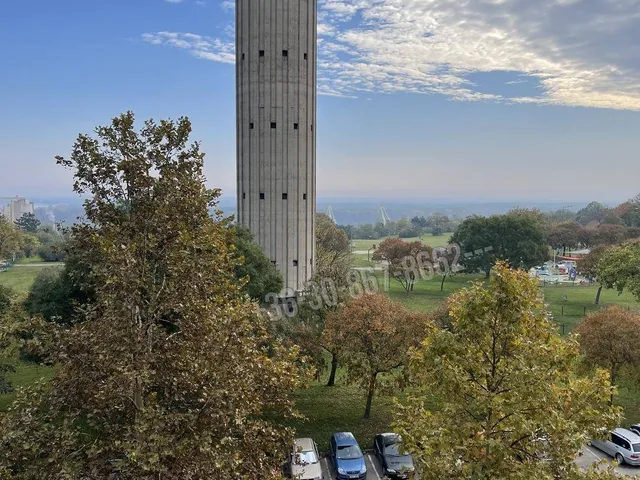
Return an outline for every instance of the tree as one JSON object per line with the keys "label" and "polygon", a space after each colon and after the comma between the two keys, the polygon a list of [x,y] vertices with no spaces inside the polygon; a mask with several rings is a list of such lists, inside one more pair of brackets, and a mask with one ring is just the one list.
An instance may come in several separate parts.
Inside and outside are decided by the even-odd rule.
{"label": "tree", "polygon": [[449,217],[438,212],[435,212],[427,218],[427,227],[431,229],[432,235],[436,236],[451,231],[451,227],[452,225]]}
{"label": "tree", "polygon": [[563,255],[566,255],[567,248],[568,249],[576,247],[580,244],[584,227],[575,222],[566,223],[555,225],[547,232],[547,241],[550,246],[554,248],[561,248],[563,251]]}
{"label": "tree", "polygon": [[401,284],[407,293],[413,290],[415,282],[419,279],[421,272],[428,263],[430,267],[433,248],[418,241],[409,243],[397,238],[387,238],[379,244],[372,257],[374,261],[385,261],[389,264],[387,267],[390,275]]}
{"label": "tree", "polygon": [[[341,309],[331,313],[327,318],[325,336],[330,343],[340,343],[344,345],[343,363],[347,370],[347,382],[357,384],[367,392],[367,399],[364,418],[370,418],[373,398],[377,388],[397,384],[401,368],[405,363],[409,349],[419,343],[426,333],[426,316],[407,311],[403,305],[390,299],[386,294],[379,293],[371,295],[364,295],[348,303]],[[385,375],[384,381],[379,377]]]}
{"label": "tree", "polygon": [[513,267],[528,269],[544,262],[548,257],[548,248],[543,227],[543,216],[536,211],[516,210],[503,215],[495,215],[490,217],[472,216],[463,221],[454,234],[450,243],[459,245],[462,253],[460,263],[469,272],[484,272],[488,279],[490,270],[496,260],[507,261]]}
{"label": "tree", "polygon": [[616,288],[620,295],[625,289],[632,293],[640,302],[640,242],[630,242],[620,246],[609,248],[597,264],[597,277],[600,283],[606,288]]}
{"label": "tree", "polygon": [[595,245],[614,245],[624,241],[627,237],[627,228],[621,225],[603,224],[593,230],[594,237],[593,241]]}
{"label": "tree", "polygon": [[459,267],[458,263],[460,258],[460,251],[458,246],[454,245],[450,245],[448,246],[438,247],[434,248],[432,253],[434,269],[436,271],[440,274],[442,278],[440,291],[444,291],[444,284],[447,277],[457,272]]}
{"label": "tree", "polygon": [[[580,346],[586,361],[591,364],[608,370],[611,384],[616,386],[619,375],[624,368],[640,365],[640,352],[637,347],[640,343],[640,315],[628,312],[618,307],[613,306],[603,311],[588,314],[584,321],[575,329],[575,333],[579,335]],[[609,403],[613,404],[613,393]]]}
{"label": "tree", "polygon": [[624,224],[628,227],[640,227],[640,202],[630,200],[618,206],[615,210]]}
{"label": "tree", "polygon": [[422,478],[429,479],[571,479],[597,478],[580,471],[573,458],[588,439],[619,421],[619,409],[608,406],[610,388],[608,374],[601,370],[591,377],[579,377],[574,370],[580,353],[578,343],[570,338],[562,338],[543,310],[537,285],[525,272],[508,269],[508,264],[500,262],[493,268],[488,287],[479,282],[452,295],[450,303],[451,328],[446,330],[434,329],[412,356],[406,368],[412,394],[396,408],[394,430],[403,437],[404,446],[413,456]]}
{"label": "tree", "polygon": [[41,224],[41,222],[36,218],[35,214],[31,213],[25,213],[15,222],[17,226],[22,232],[36,234]]}
{"label": "tree", "polygon": [[277,268],[264,253],[261,247],[253,241],[253,236],[249,229],[239,226],[235,226],[235,236],[234,243],[238,260],[236,267],[236,278],[245,282],[244,289],[251,298],[262,303],[266,302],[268,293],[280,294],[284,284],[284,281],[280,272]]}
{"label": "tree", "polygon": [[[14,295],[13,291],[4,285],[0,285],[0,354],[4,353],[8,346],[7,337],[5,333],[5,323],[8,321],[7,316],[14,302]],[[10,364],[2,362],[2,357],[0,357],[0,394],[4,394],[12,392],[13,388],[10,382],[6,378],[6,373],[15,371],[15,367]]]}
{"label": "tree", "polygon": [[0,215],[0,260],[7,259],[12,259],[20,252],[21,248],[22,235],[18,228],[13,224],[7,220],[4,216]]}
{"label": "tree", "polygon": [[[610,247],[602,245],[591,249],[590,253],[577,260],[577,271],[590,281],[597,281],[597,270],[600,259],[601,259]],[[600,304],[600,298],[603,287],[602,283],[599,282],[599,287],[596,294],[595,302],[596,306]]]}
{"label": "tree", "polygon": [[568,208],[564,208],[551,212],[545,213],[544,216],[547,223],[551,225],[566,223],[574,222],[576,217],[576,213],[567,209]]}
{"label": "tree", "polygon": [[95,301],[84,313],[85,319],[66,332],[51,384],[31,387],[20,394],[11,411],[0,419],[1,471],[11,471],[16,479],[61,478],[105,479],[210,478],[277,478],[272,472],[283,462],[293,434],[275,421],[291,417],[293,405],[289,394],[299,385],[300,373],[295,363],[296,351],[279,344],[267,334],[267,323],[255,304],[247,300],[236,280],[231,221],[216,214],[219,190],[207,190],[202,172],[204,156],[197,143],[187,144],[191,128],[189,120],[146,122],[140,131],[135,131],[133,114],[128,112],[96,130],[97,138],[80,134],[69,159],[58,158],[58,162],[74,170],[74,190],[85,197],[85,221],[72,227],[72,237],[79,260],[91,265],[90,279],[95,288]]}
{"label": "tree", "polygon": [[591,202],[585,207],[577,212],[576,217],[576,221],[581,225],[585,226],[591,223],[595,223],[600,224],[608,214],[609,210],[601,204],[597,202]]}

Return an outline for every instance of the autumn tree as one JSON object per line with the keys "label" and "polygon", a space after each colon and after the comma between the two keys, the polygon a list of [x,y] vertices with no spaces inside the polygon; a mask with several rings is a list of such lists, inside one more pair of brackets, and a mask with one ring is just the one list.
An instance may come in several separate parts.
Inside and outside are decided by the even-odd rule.
{"label": "autumn tree", "polygon": [[58,157],[59,163],[74,170],[74,190],[85,197],[85,221],[72,227],[72,236],[78,258],[91,265],[90,280],[95,289],[95,301],[86,308],[83,320],[72,327],[64,337],[51,385],[38,384],[21,392],[11,411],[0,419],[0,471],[12,472],[10,478],[34,480],[45,478],[103,479],[214,478],[276,478],[274,471],[284,459],[293,435],[274,420],[292,414],[291,391],[298,386],[299,373],[294,363],[296,352],[279,344],[267,335],[266,321],[258,312],[257,305],[247,300],[236,280],[233,231],[216,206],[220,191],[207,189],[202,172],[204,156],[198,143],[189,144],[190,120],[147,122],[136,131],[132,112],[116,117],[109,126],[96,128],[96,136],[79,135],[69,159]]}
{"label": "autumn tree", "polygon": [[432,266],[431,260],[433,248],[418,241],[410,243],[398,238],[387,238],[378,245],[372,257],[374,261],[386,261],[389,275],[401,284],[407,293],[413,290],[415,283],[420,277],[423,267],[428,266]]}
{"label": "autumn tree", "polygon": [[256,243],[250,230],[241,226],[235,226],[235,238],[234,243],[236,250],[236,256],[238,260],[236,266],[236,276],[238,280],[245,282],[244,289],[251,298],[262,303],[266,302],[267,295],[271,293],[280,294],[284,284],[284,281],[281,273],[265,254],[261,247]]}
{"label": "autumn tree", "polygon": [[640,301],[640,241],[634,241],[615,247],[613,247],[607,250],[597,264],[597,277],[599,282],[606,288],[615,288],[620,295],[625,289],[632,294]]}
{"label": "autumn tree", "polygon": [[[591,364],[609,370],[611,385],[616,385],[620,374],[625,368],[640,365],[640,352],[637,347],[640,343],[640,315],[630,312],[614,306],[602,311],[590,313],[574,331],[579,337],[580,346],[587,362]],[[613,394],[610,401],[613,402]]]}
{"label": "autumn tree", "polygon": [[624,241],[627,237],[627,228],[622,225],[602,224],[593,230],[593,241],[595,245],[614,245]]}
{"label": "autumn tree", "polygon": [[547,241],[550,246],[554,248],[561,248],[565,256],[567,249],[573,248],[579,245],[581,241],[584,228],[583,226],[575,222],[568,223],[564,223],[553,226],[547,233]]}
{"label": "autumn tree", "polygon": [[15,222],[16,226],[22,231],[26,233],[36,234],[41,224],[41,222],[36,218],[35,214],[31,213],[25,213]]}
{"label": "autumn tree", "polygon": [[619,420],[619,410],[608,405],[610,386],[607,372],[600,370],[590,377],[580,377],[573,371],[580,354],[578,343],[573,339],[562,338],[544,311],[538,286],[525,272],[510,270],[507,264],[500,262],[492,270],[489,285],[478,282],[452,295],[450,303],[451,328],[433,330],[413,354],[407,368],[408,378],[412,385],[411,394],[396,408],[394,430],[403,437],[405,447],[412,454],[423,479],[500,479],[507,480],[596,478],[580,471],[574,460],[581,447],[601,429],[613,427]]}
{"label": "autumn tree", "polygon": [[385,294],[379,293],[371,295],[365,295],[353,300],[328,316],[325,333],[328,342],[339,342],[345,346],[345,352],[343,356],[343,364],[347,371],[347,382],[359,385],[367,394],[367,399],[364,418],[370,418],[372,403],[376,389],[396,385],[410,348],[417,345],[424,336],[427,328],[427,320],[424,315],[410,312],[401,304],[392,300]]}
{"label": "autumn tree", "polygon": [[[590,281],[597,281],[597,274],[598,264],[600,260],[610,247],[603,245],[592,248],[589,254],[587,254],[578,259],[576,268],[578,273],[586,278]],[[598,306],[600,302],[600,298],[603,287],[602,283],[598,282],[598,289],[596,294],[595,303]]]}
{"label": "autumn tree", "polygon": [[20,230],[3,216],[0,214],[0,260],[9,259],[13,259],[20,252],[21,248],[22,236]]}

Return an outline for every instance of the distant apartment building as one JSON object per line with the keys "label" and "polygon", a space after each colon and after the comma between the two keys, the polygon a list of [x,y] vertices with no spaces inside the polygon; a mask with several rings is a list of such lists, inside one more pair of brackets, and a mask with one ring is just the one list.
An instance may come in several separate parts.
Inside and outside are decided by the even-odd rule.
{"label": "distant apartment building", "polygon": [[25,214],[29,213],[34,214],[34,204],[26,199],[17,197],[13,199],[12,198],[9,204],[3,207],[2,213],[5,218],[12,222],[14,222],[21,218]]}

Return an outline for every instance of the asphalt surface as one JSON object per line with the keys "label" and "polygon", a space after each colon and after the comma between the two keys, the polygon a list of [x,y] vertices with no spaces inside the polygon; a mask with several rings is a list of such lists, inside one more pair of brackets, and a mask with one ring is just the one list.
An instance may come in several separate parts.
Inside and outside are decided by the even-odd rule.
{"label": "asphalt surface", "polygon": [[[612,462],[613,460],[610,456],[603,452],[592,446],[585,446],[582,451],[582,455],[576,459],[576,463],[581,467],[586,469],[593,464],[605,460],[608,462]],[[615,468],[615,471],[625,476],[640,476],[640,467],[623,465]]]}
{"label": "asphalt surface", "polygon": [[[376,457],[371,453],[365,453],[365,459],[367,467],[367,480],[381,480],[387,478],[382,475],[382,469]],[[330,460],[326,457],[321,459],[321,463],[323,475],[323,480],[332,480],[336,478],[336,473]]]}

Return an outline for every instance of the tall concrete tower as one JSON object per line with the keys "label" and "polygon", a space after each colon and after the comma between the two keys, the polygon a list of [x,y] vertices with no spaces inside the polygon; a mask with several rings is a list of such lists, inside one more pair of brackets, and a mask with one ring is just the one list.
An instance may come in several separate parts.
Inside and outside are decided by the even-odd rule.
{"label": "tall concrete tower", "polygon": [[236,0],[236,80],[237,112],[237,217],[239,224],[248,227],[267,255],[283,274],[285,282],[285,297],[300,292],[312,275],[315,259],[316,161],[316,57],[317,35],[317,0]]}

